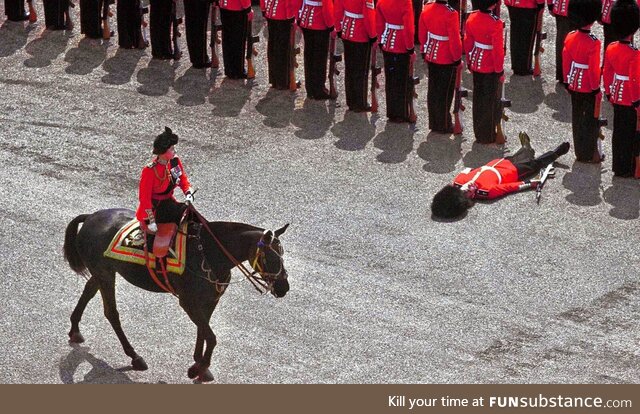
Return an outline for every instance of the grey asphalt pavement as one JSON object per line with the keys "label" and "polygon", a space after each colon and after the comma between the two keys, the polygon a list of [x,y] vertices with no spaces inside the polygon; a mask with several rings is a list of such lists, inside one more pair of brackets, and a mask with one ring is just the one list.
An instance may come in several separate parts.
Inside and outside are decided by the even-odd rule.
{"label": "grey asphalt pavement", "polygon": [[[506,148],[473,145],[470,100],[463,116],[465,131],[461,136],[434,135],[427,130],[425,68],[418,65],[418,123],[414,126],[386,123],[383,93],[379,115],[349,113],[342,93],[337,103],[306,100],[303,88],[296,93],[270,90],[267,85],[265,32],[259,17],[255,25],[262,38],[256,63],[257,79],[247,82],[226,80],[221,72],[191,69],[186,55],[178,62],[150,60],[150,51],[118,50],[116,39],[107,42],[83,40],[78,28],[72,33],[46,31],[42,20],[33,25],[0,22],[0,151],[5,179],[0,187],[0,276],[0,383],[186,383],[197,330],[172,296],[143,291],[119,279],[117,295],[123,328],[150,369],[134,372],[103,312],[99,295],[90,303],[80,326],[87,342],[74,348],[68,344],[69,316],[83,288],[83,279],[72,272],[61,255],[65,226],[77,215],[111,207],[136,207],[139,170],[149,160],[153,138],[168,125],[180,136],[179,152],[194,185],[199,188],[195,204],[208,219],[240,221],[271,229],[292,223],[282,239],[292,290],[282,299],[258,295],[237,271],[211,322],[218,339],[211,369],[218,383],[603,383],[640,382],[640,285],[638,252],[639,181],[613,178],[609,158],[601,166],[575,163],[572,152],[558,161],[556,178],[547,183],[539,206],[532,192],[515,194],[493,203],[478,203],[465,218],[450,223],[433,220],[428,209],[432,196],[464,167],[476,167],[497,156],[517,151],[517,131],[527,131],[539,152],[571,139],[570,98],[553,80],[555,24],[547,14],[544,28],[548,32],[541,79],[511,77],[508,64],[506,93],[512,100]],[[606,129],[605,153],[610,154],[610,127]],[[604,104],[605,115],[612,121],[611,108]],[[468,73],[463,82],[472,89]]]}

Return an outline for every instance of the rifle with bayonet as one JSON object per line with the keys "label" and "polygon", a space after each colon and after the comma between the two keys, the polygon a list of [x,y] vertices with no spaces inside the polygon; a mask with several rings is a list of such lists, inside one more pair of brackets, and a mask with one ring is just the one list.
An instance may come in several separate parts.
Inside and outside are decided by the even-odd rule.
{"label": "rifle with bayonet", "polygon": [[174,60],[180,59],[182,55],[179,44],[179,38],[181,34],[179,30],[179,26],[183,21],[182,17],[177,17],[177,9],[176,0],[173,0],[171,13],[172,29],[173,56]]}
{"label": "rifle with bayonet", "polygon": [[[499,145],[503,145],[506,141],[506,137],[504,132],[503,123],[509,120],[508,116],[507,116],[504,108],[511,107],[511,100],[507,99],[505,95],[505,89],[504,78],[501,81],[501,89],[500,110],[501,114],[497,126],[496,138],[495,143]],[[504,32],[504,52],[506,55],[506,48],[508,37],[508,33],[505,27]]]}
{"label": "rifle with bayonet", "polygon": [[377,40],[371,44],[371,59],[370,63],[371,77],[371,84],[370,88],[371,92],[371,113],[378,113],[378,101],[376,91],[379,88],[378,77],[382,70],[383,69],[377,66],[377,56],[378,42]]}
{"label": "rifle with bayonet", "polygon": [[555,176],[555,170],[552,163],[544,168],[541,172],[539,182],[536,188],[536,203],[539,204],[542,190],[548,178]]}
{"label": "rifle with bayonet", "polygon": [[252,29],[253,17],[252,19],[253,13],[249,12],[247,33],[246,44],[246,50],[247,72],[247,79],[255,79],[255,70],[253,62],[253,57],[258,55],[258,53],[254,46],[255,43],[259,42],[260,39],[258,35],[253,35]]}
{"label": "rifle with bayonet", "polygon": [[103,19],[103,30],[102,35],[103,39],[107,40],[111,38],[115,33],[111,30],[109,24],[109,17],[112,17],[113,15],[109,8],[111,4],[115,3],[115,0],[102,0],[103,4],[102,21]]}
{"label": "rifle with bayonet", "polygon": [[298,66],[296,59],[296,55],[300,53],[300,48],[296,46],[296,26],[295,21],[292,25],[290,35],[290,53],[289,76],[289,90],[296,91],[300,85],[296,80],[295,75],[295,70]]}
{"label": "rifle with bayonet", "polygon": [[[461,60],[456,69],[455,91],[454,100],[454,107],[453,111],[454,117],[454,134],[462,134],[463,129],[460,117],[460,112],[465,110],[462,98],[468,96],[468,91],[462,88],[462,75],[463,65]],[[466,0],[462,0],[460,4],[459,19],[460,17],[460,36],[464,41],[464,31],[466,20],[466,12],[467,4]]]}
{"label": "rifle with bayonet", "polygon": [[408,80],[409,84],[408,115],[408,121],[411,123],[415,123],[417,120],[417,115],[415,109],[414,101],[418,97],[415,86],[420,82],[419,78],[414,75],[414,65],[416,57],[415,53],[411,53],[409,56],[409,76]]}
{"label": "rifle with bayonet", "polygon": [[222,25],[217,23],[218,18],[219,4],[217,0],[214,0],[212,5],[211,16],[211,51],[212,55],[211,62],[211,68],[219,68],[220,62],[217,53],[217,44],[222,43],[218,34],[222,29]]}
{"label": "rifle with bayonet", "polygon": [[33,0],[27,0],[29,13],[29,22],[31,23],[35,23],[37,20],[37,13],[35,8],[33,4]]}
{"label": "rifle with bayonet", "polygon": [[602,161],[603,155],[602,142],[604,141],[605,137],[602,131],[602,127],[609,125],[607,119],[601,116],[601,106],[603,95],[599,89],[595,96],[594,111],[594,117],[596,120],[598,126],[598,130],[597,149],[594,153],[592,161],[597,163]]}
{"label": "rifle with bayonet", "polygon": [[542,45],[542,40],[545,40],[547,38],[547,34],[544,32],[542,32],[543,21],[544,7],[541,7],[537,14],[536,21],[535,43],[534,54],[534,60],[533,77],[541,76],[540,54],[544,52],[544,49]]}
{"label": "rifle with bayonet", "polygon": [[335,31],[331,33],[329,49],[329,85],[330,89],[329,94],[331,99],[336,99],[338,94],[337,90],[335,77],[340,73],[337,67],[337,62],[342,61],[342,55],[337,53],[336,52],[337,37]]}

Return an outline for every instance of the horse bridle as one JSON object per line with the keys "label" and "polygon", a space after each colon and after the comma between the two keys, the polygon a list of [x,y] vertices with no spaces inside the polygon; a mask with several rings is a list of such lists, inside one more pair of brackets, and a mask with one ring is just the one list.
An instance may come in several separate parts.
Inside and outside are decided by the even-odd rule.
{"label": "horse bridle", "polygon": [[[254,259],[251,265],[254,270],[251,275],[259,274],[261,278],[268,283],[271,284],[280,276],[284,269],[283,249],[278,239],[271,230],[264,230],[262,238],[258,241]],[[274,253],[278,258],[279,262],[279,267],[277,272],[266,272],[266,253],[265,249],[267,249]],[[280,252],[273,248],[274,242],[277,242]]]}

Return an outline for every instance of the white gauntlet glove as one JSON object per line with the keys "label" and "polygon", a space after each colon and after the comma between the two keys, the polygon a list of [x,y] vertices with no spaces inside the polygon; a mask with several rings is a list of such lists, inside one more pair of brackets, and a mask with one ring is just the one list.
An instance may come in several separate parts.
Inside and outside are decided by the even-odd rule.
{"label": "white gauntlet glove", "polygon": [[193,203],[194,199],[194,198],[193,194],[191,190],[188,190],[185,194],[185,202],[186,204],[190,204]]}
{"label": "white gauntlet glove", "polygon": [[155,221],[151,221],[147,227],[148,227],[149,232],[154,233],[155,233],[159,230],[158,229],[157,225]]}

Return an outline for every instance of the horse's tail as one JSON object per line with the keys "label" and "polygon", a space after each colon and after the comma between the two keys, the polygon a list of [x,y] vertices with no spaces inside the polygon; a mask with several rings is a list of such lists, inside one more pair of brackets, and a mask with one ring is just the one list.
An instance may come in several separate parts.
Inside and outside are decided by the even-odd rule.
{"label": "horse's tail", "polygon": [[81,275],[86,275],[87,269],[81,257],[76,245],[76,238],[78,231],[79,224],[84,222],[89,215],[90,214],[84,214],[78,216],[69,223],[66,229],[64,245],[64,257],[73,271]]}

